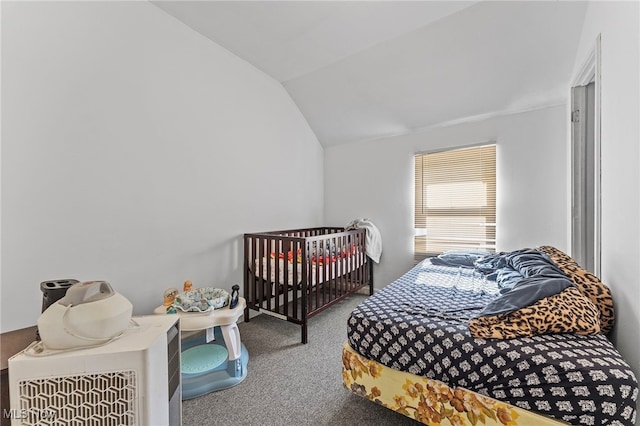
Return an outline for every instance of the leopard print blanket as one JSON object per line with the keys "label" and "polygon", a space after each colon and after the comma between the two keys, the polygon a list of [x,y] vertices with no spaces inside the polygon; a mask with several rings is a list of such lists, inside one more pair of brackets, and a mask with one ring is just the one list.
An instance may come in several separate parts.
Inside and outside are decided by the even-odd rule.
{"label": "leopard print blanket", "polygon": [[553,333],[573,333],[583,335],[591,335],[600,333],[609,334],[615,321],[612,296],[610,289],[592,274],[580,267],[570,256],[551,246],[543,246],[536,249],[548,256],[567,277],[573,282],[574,286],[565,289],[553,295],[539,300],[533,304],[511,312],[474,318],[469,321],[469,328],[473,337],[507,339]]}

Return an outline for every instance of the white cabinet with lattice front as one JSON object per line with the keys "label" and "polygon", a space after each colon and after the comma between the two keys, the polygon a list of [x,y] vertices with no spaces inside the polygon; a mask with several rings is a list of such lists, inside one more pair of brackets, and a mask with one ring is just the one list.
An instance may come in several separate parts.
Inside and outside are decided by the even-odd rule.
{"label": "white cabinet with lattice front", "polygon": [[180,353],[179,322],[177,316],[145,316],[132,318],[136,325],[129,328],[122,337],[108,344],[93,348],[42,354],[24,351],[9,359],[10,401],[11,409],[4,412],[12,418],[12,425],[64,426],[71,425],[118,426],[149,425],[181,425]]}

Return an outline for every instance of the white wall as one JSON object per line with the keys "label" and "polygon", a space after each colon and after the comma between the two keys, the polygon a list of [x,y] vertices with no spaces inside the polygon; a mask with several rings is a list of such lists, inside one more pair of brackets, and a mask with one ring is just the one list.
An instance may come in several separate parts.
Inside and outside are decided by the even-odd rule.
{"label": "white wall", "polygon": [[371,219],[381,231],[383,243],[383,253],[381,261],[374,270],[376,287],[381,287],[391,282],[409,269],[413,261],[413,157],[415,153],[496,141],[497,145],[497,221],[497,250],[505,251],[545,244],[553,245],[562,250],[567,250],[566,237],[567,194],[566,185],[566,115],[565,104],[538,110],[434,129],[398,137],[325,148],[325,220],[331,224],[345,224],[353,218],[364,217]]}
{"label": "white wall", "polygon": [[580,68],[595,45],[597,35],[601,34],[601,59],[602,78],[601,82],[602,218],[602,280],[612,288],[616,312],[617,322],[612,338],[617,347],[640,378],[640,340],[637,333],[640,328],[640,188],[640,126],[639,122],[640,112],[640,10],[638,2],[589,2],[575,66],[575,73]]}
{"label": "white wall", "polygon": [[241,281],[242,233],[321,224],[323,211],[323,151],[302,115],[279,83],[190,29],[148,2],[129,2],[2,2],[2,213],[1,330],[5,331],[33,325],[39,316],[42,297],[38,283],[48,279],[75,278],[80,280],[105,279],[134,303],[135,314],[146,314],[162,302],[162,292],[189,279],[197,286],[229,287]]}

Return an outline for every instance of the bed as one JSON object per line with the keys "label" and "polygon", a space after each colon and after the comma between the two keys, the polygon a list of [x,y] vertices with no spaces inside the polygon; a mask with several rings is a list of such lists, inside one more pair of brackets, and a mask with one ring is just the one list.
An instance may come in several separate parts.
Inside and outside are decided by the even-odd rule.
{"label": "bed", "polygon": [[614,321],[611,293],[596,277],[583,270],[567,255],[551,246],[490,255],[477,253],[452,253],[425,260],[401,277],[361,303],[348,318],[348,339],[343,348],[343,383],[348,390],[426,424],[474,425],[478,424],[513,425],[575,424],[582,425],[635,425],[638,387],[634,373],[607,338]]}
{"label": "bed", "polygon": [[308,343],[308,319],[319,313],[333,304],[367,286],[369,295],[373,294],[373,271],[371,261],[367,255],[367,229],[347,229],[339,227],[318,227],[312,228],[244,234],[244,296],[247,303],[244,319],[249,322],[250,309],[301,325],[301,343]]}

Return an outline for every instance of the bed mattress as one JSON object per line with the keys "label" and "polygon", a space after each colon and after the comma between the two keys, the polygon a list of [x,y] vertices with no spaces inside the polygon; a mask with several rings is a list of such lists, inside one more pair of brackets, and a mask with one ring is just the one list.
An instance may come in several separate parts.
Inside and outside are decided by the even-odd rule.
{"label": "bed mattress", "polygon": [[574,424],[611,424],[632,425],[635,421],[635,403],[638,392],[636,379],[631,369],[604,335],[586,336],[571,334],[550,334],[504,340],[472,338],[467,322],[500,294],[496,282],[472,268],[434,265],[428,258],[400,278],[366,300],[353,311],[348,321],[348,342],[353,349],[363,356],[394,369],[438,380],[453,388],[460,387],[530,410]]}

